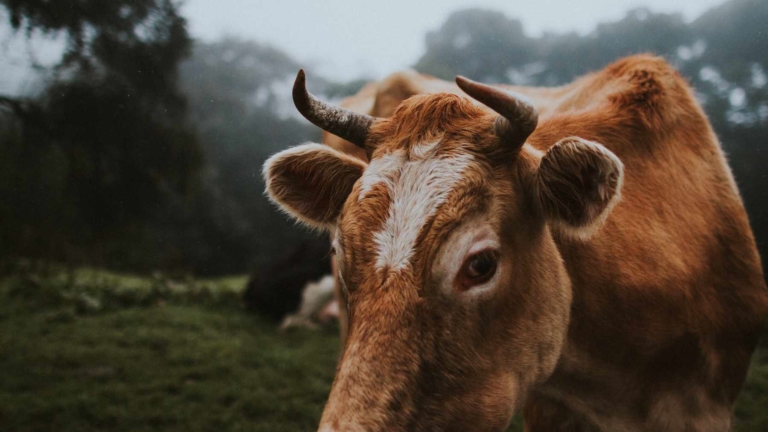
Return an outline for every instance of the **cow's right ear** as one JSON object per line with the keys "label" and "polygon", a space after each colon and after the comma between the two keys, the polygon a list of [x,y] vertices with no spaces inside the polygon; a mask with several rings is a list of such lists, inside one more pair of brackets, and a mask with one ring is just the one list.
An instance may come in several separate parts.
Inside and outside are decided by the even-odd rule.
{"label": "cow's right ear", "polygon": [[324,145],[311,143],[298,146],[281,152],[271,157],[265,162],[263,170],[267,194],[280,208],[300,221],[314,228],[327,229],[336,222],[341,210],[355,183],[363,174],[366,164],[358,159],[340,152]]}
{"label": "cow's right ear", "polygon": [[586,239],[604,222],[620,198],[624,172],[623,164],[616,155],[599,143],[588,141],[578,137],[568,137],[554,144],[542,157],[536,178],[536,185],[538,200],[551,224],[560,233],[572,238]]}

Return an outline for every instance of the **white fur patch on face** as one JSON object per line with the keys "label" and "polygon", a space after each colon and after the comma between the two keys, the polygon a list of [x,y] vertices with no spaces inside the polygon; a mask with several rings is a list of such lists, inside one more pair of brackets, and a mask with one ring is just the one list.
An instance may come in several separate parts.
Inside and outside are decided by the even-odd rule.
{"label": "white fur patch on face", "polygon": [[[383,183],[388,189],[391,200],[388,216],[381,231],[375,233],[374,238],[378,250],[377,267],[401,270],[409,266],[414,250],[417,237],[421,229],[444,201],[462,177],[464,170],[474,160],[471,154],[462,154],[451,157],[417,158],[405,160],[404,152],[398,151],[374,160],[363,175],[360,199],[376,184]],[[422,154],[430,154],[437,142],[428,144],[427,152]]]}
{"label": "white fur patch on face", "polygon": [[410,152],[411,160],[419,160],[424,159],[431,155],[435,150],[440,142],[442,137],[430,142],[424,143],[412,147]]}
{"label": "white fur patch on face", "polygon": [[394,188],[394,181],[399,171],[402,167],[405,161],[405,155],[404,151],[395,151],[375,159],[371,162],[364,172],[361,178],[361,186],[358,201],[361,201],[376,184],[384,183],[390,191]]}

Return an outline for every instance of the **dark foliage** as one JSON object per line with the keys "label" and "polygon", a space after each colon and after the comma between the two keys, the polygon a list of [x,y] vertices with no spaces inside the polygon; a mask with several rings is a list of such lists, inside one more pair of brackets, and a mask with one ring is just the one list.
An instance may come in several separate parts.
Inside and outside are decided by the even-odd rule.
{"label": "dark foliage", "polygon": [[522,64],[530,62],[535,58],[535,43],[524,35],[522,25],[519,20],[511,20],[496,11],[471,9],[452,14],[438,31],[428,33],[426,37],[427,51],[415,66],[419,70],[423,70],[445,79],[451,79],[457,74],[474,77],[482,77],[482,81],[494,83],[507,82],[506,73],[511,61]]}
{"label": "dark foliage", "polygon": [[59,69],[75,68],[77,73],[98,71],[116,73],[141,95],[161,101],[165,105],[178,105],[183,101],[175,86],[178,64],[188,53],[191,42],[186,30],[186,20],[178,14],[178,3],[173,0],[123,0],[109,1],[95,0],[75,1],[23,0],[0,0],[9,12],[12,27],[30,34],[36,30],[46,33],[64,32],[67,40],[67,48]]}
{"label": "dark foliage", "polygon": [[190,101],[189,117],[196,127],[208,164],[203,174],[204,198],[194,213],[187,233],[195,238],[195,250],[185,251],[188,263],[197,273],[222,274],[247,271],[253,266],[260,268],[317,236],[293,226],[286,216],[278,212],[264,195],[261,167],[266,158],[278,151],[311,139],[319,140],[319,132],[310,125],[294,116],[294,109],[289,97],[291,80],[300,66],[295,61],[276,49],[253,42],[227,39],[216,43],[196,45],[193,56],[181,68],[182,85]]}
{"label": "dark foliage", "polygon": [[2,97],[2,158],[4,182],[0,194],[3,210],[0,214],[0,235],[4,256],[10,255],[107,265],[119,263],[138,264],[125,258],[145,256],[141,263],[149,269],[157,265],[162,248],[153,243],[153,229],[172,213],[167,209],[183,207],[197,189],[204,158],[194,133],[185,123],[185,101],[177,86],[178,64],[188,54],[191,42],[175,2],[166,0],[57,2],[30,0],[2,0],[14,28],[29,34],[35,32],[63,34],[68,42],[66,52],[41,94],[29,101]]}

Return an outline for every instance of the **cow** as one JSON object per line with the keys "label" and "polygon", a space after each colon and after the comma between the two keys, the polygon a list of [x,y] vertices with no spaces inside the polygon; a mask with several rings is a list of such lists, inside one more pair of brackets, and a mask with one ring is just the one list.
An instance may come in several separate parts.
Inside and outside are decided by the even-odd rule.
{"label": "cow", "polygon": [[502,431],[516,411],[522,410],[526,431],[729,431],[733,408],[768,311],[768,291],[746,212],[718,141],[688,82],[661,58],[640,55],[625,58],[565,86],[553,89],[491,86],[459,76],[446,92],[418,94],[401,102],[388,118],[366,115],[321,101],[307,91],[304,72],[299,71],[292,94],[298,110],[313,124],[360,148],[357,156],[327,145],[308,143],[280,152],[267,160],[263,169],[268,196],[285,211],[308,226],[332,233],[343,307],[348,314],[349,326],[333,385],[320,421],[319,431]]}
{"label": "cow", "polygon": [[284,316],[280,326],[280,330],[285,330],[295,327],[301,327],[313,329],[319,324],[323,324],[338,316],[337,308],[339,304],[335,300],[335,277],[331,274],[324,276],[318,280],[308,282],[302,289],[302,296],[299,309],[293,313]]}

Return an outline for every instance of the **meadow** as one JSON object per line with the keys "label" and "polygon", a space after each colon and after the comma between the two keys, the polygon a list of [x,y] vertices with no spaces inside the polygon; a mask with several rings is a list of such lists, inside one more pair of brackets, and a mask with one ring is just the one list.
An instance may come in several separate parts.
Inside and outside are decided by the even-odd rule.
{"label": "meadow", "polygon": [[[273,323],[245,311],[240,300],[246,277],[234,277],[211,280],[171,279],[160,274],[149,277],[137,277],[87,269],[72,271],[23,272],[0,280],[0,422],[3,431],[210,431],[315,431],[332,381],[339,344],[336,327],[313,331],[300,330],[281,334]],[[750,374],[735,411],[736,431],[768,431],[768,338],[764,337],[754,358]],[[509,430],[522,430],[517,418]]]}

